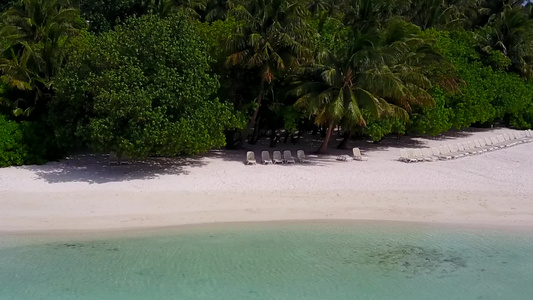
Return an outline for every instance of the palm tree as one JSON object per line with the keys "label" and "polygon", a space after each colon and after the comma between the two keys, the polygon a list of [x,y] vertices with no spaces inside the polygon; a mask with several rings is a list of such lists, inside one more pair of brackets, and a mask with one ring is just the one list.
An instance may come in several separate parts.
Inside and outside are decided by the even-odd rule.
{"label": "palm tree", "polygon": [[306,46],[300,41],[305,41],[306,25],[302,17],[306,9],[296,0],[289,1],[283,0],[253,0],[248,2],[246,6],[240,5],[234,8],[230,13],[238,20],[246,24],[235,33],[235,38],[230,45],[232,53],[227,59],[227,64],[257,71],[258,92],[255,101],[255,108],[246,129],[247,133],[255,125],[265,92],[279,74],[290,70],[298,66],[302,58],[308,55]]}
{"label": "palm tree", "polygon": [[23,0],[20,8],[13,7],[1,15],[2,21],[0,29],[0,34],[7,42],[7,47],[3,52],[0,62],[0,69],[3,73],[2,77],[11,88],[29,92],[33,95],[25,98],[26,104],[22,104],[21,98],[12,102],[15,114],[22,114],[29,115],[37,105],[45,105],[39,101],[50,96],[53,77],[57,75],[63,63],[66,54],[63,50],[68,38],[76,34],[80,26],[79,19],[79,11],[71,7],[62,6],[63,1],[55,0]]}
{"label": "palm tree", "polygon": [[208,0],[205,11],[205,17],[204,17],[206,21],[210,22],[218,20],[225,20],[230,10],[236,6],[236,1],[228,0]]}
{"label": "palm tree", "polygon": [[423,29],[435,27],[451,27],[469,24],[473,18],[475,18],[480,11],[480,4],[481,0],[411,0],[408,8],[405,14],[409,20]]}
{"label": "palm tree", "polygon": [[532,6],[525,7],[508,5],[501,14],[493,15],[487,26],[481,32],[483,50],[488,52],[493,49],[502,51],[511,61],[511,70],[516,72],[527,78],[533,77],[533,19],[530,18]]}
{"label": "palm tree", "polygon": [[198,12],[203,11],[206,7],[206,0],[142,0],[141,3],[142,10],[149,13],[156,14],[162,17],[166,17],[171,13],[177,10],[181,10],[185,15],[193,17],[198,17]]}
{"label": "palm tree", "polygon": [[295,81],[296,88],[291,92],[299,98],[294,105],[306,114],[315,118],[315,124],[327,127],[326,138],[317,152],[326,154],[334,126],[342,122],[346,127],[366,126],[363,110],[377,118],[384,116],[395,116],[406,120],[413,105],[434,105],[433,99],[426,91],[431,85],[431,81],[422,73],[421,62],[432,57],[423,50],[425,42],[412,33],[414,27],[402,21],[394,21],[388,23],[387,27],[380,31],[375,30],[369,30],[365,33],[354,31],[350,45],[345,53],[333,53],[328,61],[322,65],[314,66],[310,76],[303,76],[303,80]]}
{"label": "palm tree", "polygon": [[344,23],[349,26],[351,26],[354,30],[358,30],[364,32],[373,28],[378,28],[390,18],[391,18],[397,6],[399,6],[398,0],[348,0],[348,4],[344,16]]}

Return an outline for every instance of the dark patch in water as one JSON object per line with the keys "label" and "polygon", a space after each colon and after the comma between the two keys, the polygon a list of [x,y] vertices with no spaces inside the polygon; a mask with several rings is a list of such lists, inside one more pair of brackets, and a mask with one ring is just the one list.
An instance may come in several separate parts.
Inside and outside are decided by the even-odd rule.
{"label": "dark patch in water", "polygon": [[450,276],[458,270],[467,267],[466,260],[454,251],[440,251],[436,249],[430,249],[422,247],[410,245],[391,245],[388,251],[384,252],[376,252],[368,255],[367,264],[375,264],[387,272],[393,271],[405,273],[406,277],[410,278],[424,274],[429,275],[434,275],[439,278]]}

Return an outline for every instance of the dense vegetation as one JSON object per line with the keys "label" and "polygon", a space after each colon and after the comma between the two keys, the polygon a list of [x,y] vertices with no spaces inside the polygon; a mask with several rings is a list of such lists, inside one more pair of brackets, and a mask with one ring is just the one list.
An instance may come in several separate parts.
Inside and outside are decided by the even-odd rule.
{"label": "dense vegetation", "polygon": [[150,155],[170,156],[195,154],[226,145],[236,148],[246,141],[254,143],[268,132],[274,147],[276,132],[286,132],[286,141],[292,134],[321,133],[324,141],[318,152],[325,152],[335,128],[344,138],[342,148],[351,137],[366,136],[377,142],[387,134],[406,133],[438,135],[450,129],[499,124],[522,129],[533,127],[533,6],[526,1],[492,0],[209,0],[14,0],[0,2],[0,166],[38,163],[61,156],[80,147],[90,147],[95,151],[116,153],[141,159]]}

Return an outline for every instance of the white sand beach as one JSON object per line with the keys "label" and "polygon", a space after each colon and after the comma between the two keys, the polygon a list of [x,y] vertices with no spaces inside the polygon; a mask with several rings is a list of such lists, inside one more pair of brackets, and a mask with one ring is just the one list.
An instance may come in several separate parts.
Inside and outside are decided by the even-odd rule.
{"label": "white sand beach", "polygon": [[[283,220],[376,220],[463,224],[486,226],[509,226],[533,228],[533,143],[528,143],[475,156],[446,161],[407,164],[398,161],[399,149],[430,147],[488,137],[514,131],[501,128],[457,132],[436,138],[388,138],[377,144],[352,140],[348,146],[361,148],[368,161],[339,162],[335,160],[336,155],[351,152],[333,149],[330,156],[310,155],[311,164],[245,166],[243,162],[246,151],[213,151],[206,155],[188,159],[153,159],[124,166],[109,166],[105,156],[89,155],[77,155],[65,160],[40,166],[25,166],[0,169],[0,232],[83,230],[93,231],[140,228],[149,228],[202,223]],[[300,149],[305,145],[279,144],[275,150]],[[249,147],[259,156],[260,150],[269,150],[266,139],[262,144]],[[317,145],[313,144],[305,148],[308,152]]]}

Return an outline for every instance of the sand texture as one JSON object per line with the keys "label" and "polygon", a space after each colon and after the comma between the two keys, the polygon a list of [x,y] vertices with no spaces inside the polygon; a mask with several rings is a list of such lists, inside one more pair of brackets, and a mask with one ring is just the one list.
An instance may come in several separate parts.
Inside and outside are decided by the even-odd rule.
{"label": "sand texture", "polygon": [[[108,166],[106,155],[76,155],[65,160],[40,166],[25,166],[0,169],[0,232],[72,230],[104,230],[128,228],[147,228],[202,223],[281,220],[334,219],[399,221],[533,227],[533,142],[457,160],[408,164],[397,161],[400,149],[431,147],[513,132],[509,129],[487,129],[453,133],[437,138],[388,138],[378,145],[362,141],[352,141],[348,146],[360,148],[369,161],[338,162],[335,157],[351,151],[332,149],[332,155],[324,156],[310,155],[310,164],[247,166],[243,164],[246,151],[214,151],[202,156],[186,159],[151,159],[125,166]],[[304,149],[308,151],[317,146],[318,140],[303,144],[279,144],[275,150]],[[249,147],[259,157],[260,150],[268,150],[266,139],[262,144]]]}

